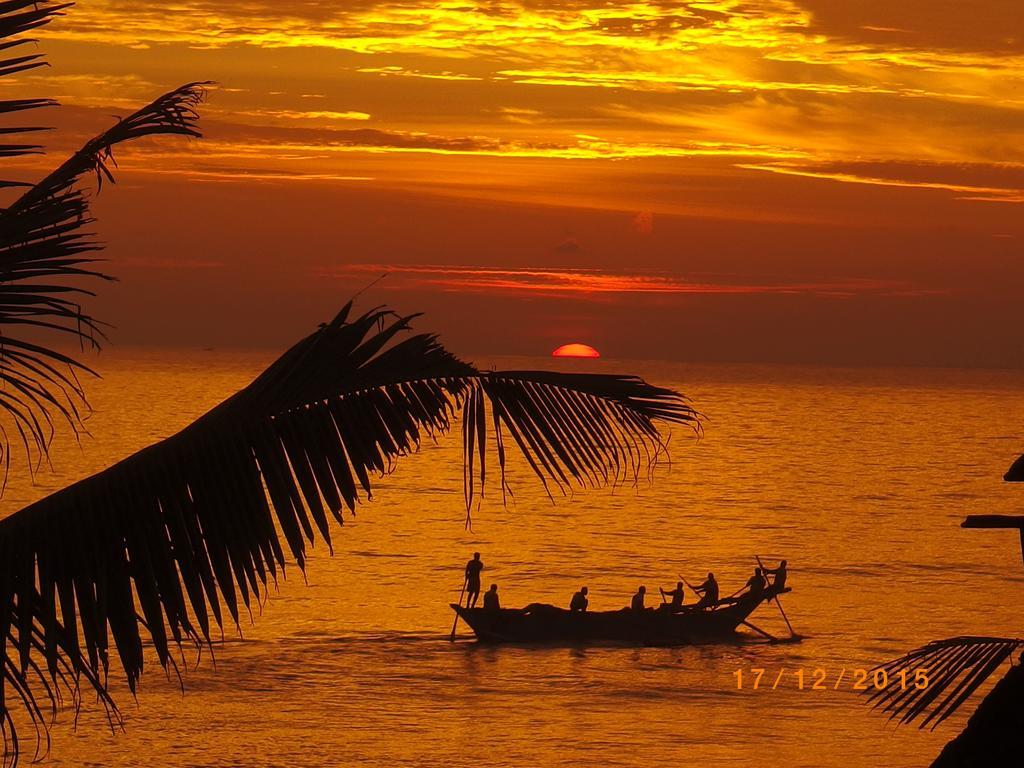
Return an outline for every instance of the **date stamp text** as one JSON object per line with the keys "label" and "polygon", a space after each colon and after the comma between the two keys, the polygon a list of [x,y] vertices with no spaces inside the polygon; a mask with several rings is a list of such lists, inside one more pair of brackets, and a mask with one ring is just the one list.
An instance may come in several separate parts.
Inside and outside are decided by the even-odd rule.
{"label": "date stamp text", "polygon": [[838,670],[794,668],[783,667],[776,670],[761,668],[737,668],[732,674],[737,690],[778,690],[782,688],[817,691],[846,689],[860,692],[872,690],[883,690],[897,687],[901,690],[912,688],[923,690],[929,686],[930,680],[927,669],[903,670],[893,674],[884,669],[843,668]]}

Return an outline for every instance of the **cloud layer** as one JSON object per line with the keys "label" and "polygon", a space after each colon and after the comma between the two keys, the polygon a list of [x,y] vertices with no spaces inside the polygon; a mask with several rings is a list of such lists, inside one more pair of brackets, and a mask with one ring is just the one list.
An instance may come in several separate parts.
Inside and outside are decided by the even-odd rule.
{"label": "cloud layer", "polygon": [[[385,285],[416,307],[440,295],[441,325],[482,338],[503,327],[497,308],[530,305],[532,334],[570,317],[574,328],[602,328],[629,341],[649,319],[640,308],[699,305],[715,321],[707,343],[769,349],[792,336],[791,360],[816,332],[818,348],[864,360],[883,349],[889,362],[921,346],[933,362],[961,343],[965,359],[1024,364],[1013,329],[1020,327],[1024,236],[1024,44],[1018,0],[935,0],[517,0],[241,0],[237,2],[90,0],[39,32],[54,67],[0,81],[0,98],[55,96],[67,106],[47,115],[60,130],[46,136],[51,153],[62,153],[167,88],[198,78],[219,81],[203,111],[203,141],[144,141],[118,152],[119,179],[146,192],[118,198],[133,214],[110,217],[125,232],[110,239],[114,259],[164,288],[180,251],[201,251],[178,265],[229,292],[240,273],[239,307],[247,296],[270,302],[254,275],[277,289],[285,273],[302,299],[288,310],[301,316],[311,296],[342,293],[387,270]],[[176,240],[167,211],[176,219],[209,223],[198,243]],[[53,157],[20,159],[24,178],[37,177]],[[476,325],[443,314],[458,303],[481,315]],[[702,316],[686,316],[696,329],[709,328]]]}

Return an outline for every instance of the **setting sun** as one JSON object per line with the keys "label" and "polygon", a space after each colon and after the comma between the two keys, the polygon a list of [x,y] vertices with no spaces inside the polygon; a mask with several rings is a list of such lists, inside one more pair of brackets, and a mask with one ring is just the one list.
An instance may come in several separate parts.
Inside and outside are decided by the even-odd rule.
{"label": "setting sun", "polygon": [[553,357],[593,358],[599,358],[601,355],[596,349],[588,345],[580,343],[571,343],[560,346],[551,353]]}

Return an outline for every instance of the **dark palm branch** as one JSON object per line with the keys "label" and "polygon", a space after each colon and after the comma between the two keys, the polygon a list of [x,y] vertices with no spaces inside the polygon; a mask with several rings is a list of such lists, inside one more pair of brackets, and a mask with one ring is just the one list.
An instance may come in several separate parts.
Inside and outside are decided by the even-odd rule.
{"label": "dark palm branch", "polygon": [[[110,656],[115,653],[134,693],[143,667],[143,637],[149,639],[163,668],[173,667],[172,651],[185,642],[209,642],[213,628],[235,623],[291,560],[304,568],[307,544],[319,537],[331,547],[331,518],[341,524],[344,512],[372,494],[372,480],[388,474],[398,458],[418,449],[423,439],[448,432],[461,413],[467,508],[484,482],[486,460],[495,454],[503,489],[507,447],[513,444],[550,492],[638,479],[664,447],[656,420],[700,430],[700,418],[681,395],[631,376],[481,371],[451,355],[431,335],[405,335],[411,319],[378,309],[350,320],[348,306],[335,319],[295,345],[248,386],[179,433],[0,521],[0,643],[3,647],[5,690],[20,699],[38,724],[63,689],[77,704],[81,678],[109,705],[105,684]],[[7,702],[2,703],[7,736],[15,736]]]}
{"label": "dark palm branch", "polygon": [[[198,137],[196,107],[204,95],[203,83],[191,83],[164,95],[85,144],[61,166],[26,191],[0,214],[0,386],[0,409],[6,412],[29,456],[29,467],[46,455],[52,437],[55,418],[65,421],[77,432],[81,426],[81,411],[86,406],[85,394],[75,373],[89,370],[83,363],[36,338],[39,332],[69,336],[81,344],[97,347],[103,335],[100,323],[81,309],[80,298],[94,294],[80,285],[82,278],[112,279],[94,268],[100,246],[84,228],[89,224],[88,201],[78,183],[83,175],[94,171],[99,183],[113,179],[110,169],[113,147],[123,142],[156,134],[174,134]],[[10,461],[8,432],[0,425],[0,448],[6,469]]]}
{"label": "dark palm branch", "polygon": [[[70,5],[61,3],[43,2],[36,0],[6,0],[0,3],[0,77],[8,76],[45,66],[45,56],[37,52],[24,53],[24,49],[37,41],[18,36],[47,24]],[[0,99],[0,115],[25,111],[57,104],[52,99]],[[42,148],[39,144],[13,143],[2,143],[0,147],[0,157],[10,157],[41,152]],[[0,134],[9,136],[45,130],[38,126],[5,126],[0,129]],[[29,186],[24,183],[13,181],[0,181],[0,187]]]}
{"label": "dark palm branch", "polygon": [[[868,696],[873,708],[887,712],[902,725],[924,717],[919,726],[923,728],[931,724],[932,730],[951,715],[1018,649],[1024,646],[1024,640],[986,637],[958,637],[934,642],[876,668],[878,679],[888,683],[876,688],[870,686]],[[919,687],[915,684],[917,671],[923,671],[928,684]]]}

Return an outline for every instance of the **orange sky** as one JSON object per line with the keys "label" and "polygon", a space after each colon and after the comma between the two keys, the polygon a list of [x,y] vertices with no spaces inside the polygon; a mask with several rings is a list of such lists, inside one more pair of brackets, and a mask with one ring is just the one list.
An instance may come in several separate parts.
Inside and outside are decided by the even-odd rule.
{"label": "orange sky", "polygon": [[746,0],[603,2],[580,0],[240,2],[88,0],[39,35],[52,66],[3,85],[9,93],[55,96],[66,106],[45,116],[62,130],[49,137],[50,159],[163,90],[195,78],[220,81],[204,111],[205,140],[152,142],[119,152],[121,189],[103,192],[95,208],[119,285],[107,288],[93,309],[119,326],[112,339],[118,344],[280,345],[303,332],[377,275],[390,272],[368,299],[430,314],[422,323],[465,353],[545,353],[567,340],[591,343],[607,357],[1024,366],[1021,242],[1024,230],[1024,19],[1018,1]]}

